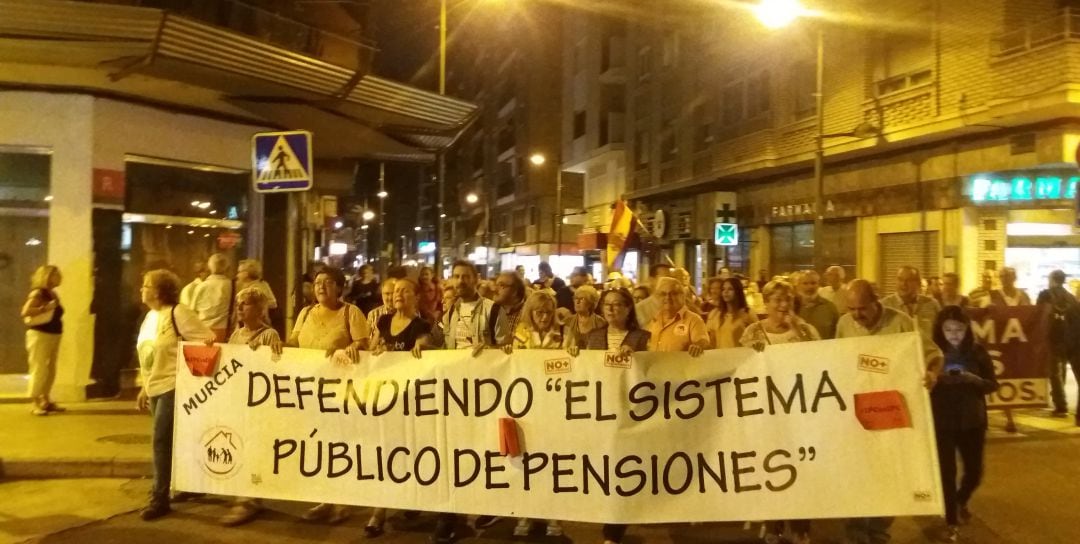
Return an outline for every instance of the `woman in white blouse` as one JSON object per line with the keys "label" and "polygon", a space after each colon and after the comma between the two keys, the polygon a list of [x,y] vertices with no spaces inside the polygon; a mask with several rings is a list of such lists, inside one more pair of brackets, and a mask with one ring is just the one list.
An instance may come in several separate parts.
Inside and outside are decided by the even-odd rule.
{"label": "woman in white blouse", "polygon": [[145,273],[141,290],[142,302],[150,309],[141,325],[137,345],[143,384],[138,396],[137,405],[140,410],[150,409],[153,420],[153,455],[154,479],[150,503],[139,515],[147,521],[162,517],[171,511],[169,491],[171,485],[173,422],[177,365],[178,342],[182,340],[200,342],[213,346],[215,336],[194,311],[178,303],[181,288],[179,278],[168,270],[160,269]]}

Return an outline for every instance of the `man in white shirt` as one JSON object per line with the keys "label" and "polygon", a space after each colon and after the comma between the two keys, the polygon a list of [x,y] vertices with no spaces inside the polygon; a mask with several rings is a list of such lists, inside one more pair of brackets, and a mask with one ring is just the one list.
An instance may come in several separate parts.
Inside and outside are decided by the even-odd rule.
{"label": "man in white shirt", "polygon": [[200,261],[194,264],[195,273],[195,277],[193,281],[182,288],[179,298],[179,303],[192,309],[192,301],[195,289],[208,277],[209,271],[205,262]]}
{"label": "man in white shirt", "polygon": [[218,342],[225,342],[227,337],[229,322],[229,315],[233,293],[233,281],[227,276],[228,260],[223,254],[215,253],[208,259],[207,264],[210,274],[201,284],[196,287],[192,300],[192,308],[203,322],[214,332]]}
{"label": "man in white shirt", "polygon": [[847,288],[844,281],[846,274],[845,270],[840,266],[834,265],[827,268],[823,276],[826,285],[820,288],[818,295],[833,303],[839,312],[842,314],[846,312],[847,298]]}

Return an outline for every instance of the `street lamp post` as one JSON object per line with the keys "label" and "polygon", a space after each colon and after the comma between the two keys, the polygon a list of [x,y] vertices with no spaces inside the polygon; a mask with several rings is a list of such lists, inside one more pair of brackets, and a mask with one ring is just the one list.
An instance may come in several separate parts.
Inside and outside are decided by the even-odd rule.
{"label": "street lamp post", "polygon": [[[556,255],[561,255],[563,216],[564,218],[562,203],[562,188],[563,190],[561,160],[557,154],[554,163],[556,171],[556,199],[555,206],[556,210],[555,217],[556,249]],[[547,162],[547,158],[541,153],[533,153],[529,159],[532,164],[538,167],[543,165]]]}
{"label": "street lamp post", "polygon": [[[815,188],[814,211],[814,250],[813,265],[815,269],[820,270],[825,266],[823,237],[825,208],[824,187],[824,140],[826,136],[824,129],[824,100],[823,87],[824,65],[824,30],[819,26],[816,30],[815,90],[816,126],[814,158],[814,184]],[[787,26],[806,13],[806,9],[796,0],[762,0],[753,10],[756,16],[762,24],[770,28],[779,28]]]}

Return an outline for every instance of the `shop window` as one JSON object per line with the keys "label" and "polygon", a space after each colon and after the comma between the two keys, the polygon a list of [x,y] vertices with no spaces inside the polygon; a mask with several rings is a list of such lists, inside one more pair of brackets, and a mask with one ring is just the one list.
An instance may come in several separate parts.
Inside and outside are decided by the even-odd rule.
{"label": "shop window", "polygon": [[26,298],[32,274],[39,266],[48,264],[50,171],[50,156],[43,154],[13,153],[0,153],[0,279],[0,300],[8,301],[0,315],[0,374],[22,374],[27,372],[24,327],[17,308]]}
{"label": "shop window", "polygon": [[796,224],[773,226],[772,231],[771,256],[770,262],[772,266],[771,275],[781,275],[813,267],[814,245],[813,223],[800,223]]}

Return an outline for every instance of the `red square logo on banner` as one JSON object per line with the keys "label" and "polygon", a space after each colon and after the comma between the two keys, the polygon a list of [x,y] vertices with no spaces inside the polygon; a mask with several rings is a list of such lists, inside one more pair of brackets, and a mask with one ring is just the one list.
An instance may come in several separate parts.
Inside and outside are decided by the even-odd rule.
{"label": "red square logo on banner", "polygon": [[910,415],[907,408],[905,400],[901,392],[896,390],[883,391],[855,394],[855,409],[856,417],[865,430],[883,430],[899,428],[906,428],[911,426]]}
{"label": "red square logo on banner", "polygon": [[221,350],[220,346],[190,345],[184,345],[183,348],[184,359],[189,369],[194,376],[203,377],[207,377],[212,376],[216,368],[218,359],[220,355]]}

